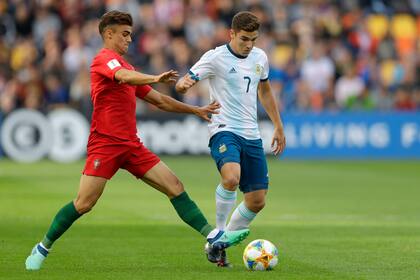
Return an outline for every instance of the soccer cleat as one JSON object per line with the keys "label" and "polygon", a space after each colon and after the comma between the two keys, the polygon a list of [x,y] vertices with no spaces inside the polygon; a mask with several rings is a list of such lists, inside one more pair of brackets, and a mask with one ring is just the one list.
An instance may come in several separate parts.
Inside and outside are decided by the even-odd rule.
{"label": "soccer cleat", "polygon": [[232,268],[232,266],[229,262],[227,258],[227,255],[225,250],[222,250],[220,253],[220,258],[217,262],[217,266],[219,267]]}
{"label": "soccer cleat", "polygon": [[222,250],[227,248],[239,244],[243,240],[249,235],[249,229],[242,229],[244,230],[230,231],[219,231],[215,237],[206,239],[208,242],[205,247],[205,252],[209,261],[213,263],[217,263],[221,260],[222,254]]}
{"label": "soccer cleat", "polygon": [[218,263],[218,262],[220,259],[220,252],[217,248],[213,248],[208,242],[205,245],[205,252],[207,256],[208,261],[214,263]]}
{"label": "soccer cleat", "polygon": [[224,231],[220,230],[216,236],[212,238],[208,238],[207,240],[211,246],[212,247],[217,249],[220,251],[227,248],[238,244],[243,240],[249,235],[249,229],[241,229],[243,230],[231,231]]}
{"label": "soccer cleat", "polygon": [[41,267],[43,262],[47,256],[48,254],[48,250],[43,247],[42,247],[40,243],[36,244],[32,250],[31,254],[27,257],[25,264],[27,270],[39,270]]}

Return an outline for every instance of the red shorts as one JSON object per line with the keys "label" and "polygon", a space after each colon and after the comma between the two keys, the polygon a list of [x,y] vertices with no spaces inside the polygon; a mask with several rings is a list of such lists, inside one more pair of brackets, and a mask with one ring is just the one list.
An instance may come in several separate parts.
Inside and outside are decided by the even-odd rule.
{"label": "red shorts", "polygon": [[160,161],[159,157],[146,148],[141,141],[123,141],[112,137],[94,132],[90,134],[87,147],[87,160],[83,172],[83,174],[111,179],[114,174],[121,168],[125,169],[138,178],[142,178],[147,171],[148,171]]}

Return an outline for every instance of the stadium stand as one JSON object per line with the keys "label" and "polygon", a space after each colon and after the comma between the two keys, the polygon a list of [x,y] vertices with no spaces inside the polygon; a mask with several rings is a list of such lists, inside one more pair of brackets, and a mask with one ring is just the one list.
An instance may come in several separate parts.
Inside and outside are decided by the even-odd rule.
{"label": "stadium stand", "polygon": [[[277,95],[281,112],[340,111],[419,111],[420,104],[420,2],[415,0],[392,1],[388,0],[309,1],[277,0],[266,1],[258,0],[233,1],[175,0],[111,0],[107,1],[91,0],[38,1],[30,0],[2,0],[0,4],[0,112],[5,115],[18,108],[30,108],[46,112],[54,108],[68,106],[76,108],[88,117],[91,113],[89,86],[89,65],[101,42],[97,29],[98,19],[105,11],[116,9],[130,12],[134,19],[134,35],[128,58],[139,69],[147,73],[158,73],[173,68],[184,74],[194,62],[207,50],[224,43],[229,39],[229,21],[238,10],[249,10],[258,15],[262,23],[262,31],[256,45],[268,53],[271,64],[270,79]],[[207,94],[203,87],[194,88],[186,97],[177,95],[171,87],[159,84],[156,88],[186,102],[198,105],[208,102]],[[139,102],[138,113],[142,115],[157,110]]]}

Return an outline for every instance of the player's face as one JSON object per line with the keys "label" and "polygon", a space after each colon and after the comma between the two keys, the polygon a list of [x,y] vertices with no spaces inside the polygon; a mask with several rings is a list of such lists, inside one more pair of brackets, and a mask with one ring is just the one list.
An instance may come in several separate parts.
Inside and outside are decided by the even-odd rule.
{"label": "player's face", "polygon": [[258,31],[249,32],[242,30],[238,32],[233,31],[235,30],[231,30],[231,40],[234,50],[239,54],[243,56],[248,56],[255,44],[255,42],[258,37]]}
{"label": "player's face", "polygon": [[112,32],[110,37],[111,43],[115,51],[122,55],[126,53],[127,53],[129,45],[132,41],[131,34],[132,36],[132,27],[128,25],[116,25],[112,27]]}

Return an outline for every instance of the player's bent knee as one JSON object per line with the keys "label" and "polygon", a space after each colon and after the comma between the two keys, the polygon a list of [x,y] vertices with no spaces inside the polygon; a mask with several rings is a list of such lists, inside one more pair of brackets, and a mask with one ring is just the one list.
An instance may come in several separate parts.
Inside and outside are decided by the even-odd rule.
{"label": "player's bent knee", "polygon": [[76,201],[74,203],[76,211],[80,214],[84,214],[92,210],[92,209],[96,203],[96,200],[95,202],[85,201],[77,200],[76,198]]}
{"label": "player's bent knee", "polygon": [[89,205],[78,205],[76,208],[76,209],[79,214],[83,214],[87,213],[91,211],[93,207]]}
{"label": "player's bent knee", "polygon": [[231,177],[224,178],[222,179],[222,183],[225,188],[232,191],[236,189],[239,184],[240,178],[236,176],[229,176]]}

